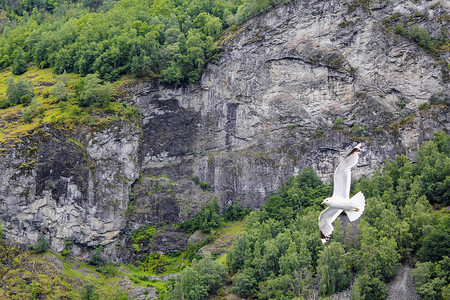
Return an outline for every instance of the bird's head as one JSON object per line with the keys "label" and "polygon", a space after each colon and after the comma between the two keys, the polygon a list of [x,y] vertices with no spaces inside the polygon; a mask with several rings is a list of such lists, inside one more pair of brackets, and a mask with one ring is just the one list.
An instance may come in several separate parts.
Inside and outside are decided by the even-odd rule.
{"label": "bird's head", "polygon": [[321,204],[324,204],[329,205],[329,204],[331,201],[331,197],[327,197],[329,198],[324,199]]}

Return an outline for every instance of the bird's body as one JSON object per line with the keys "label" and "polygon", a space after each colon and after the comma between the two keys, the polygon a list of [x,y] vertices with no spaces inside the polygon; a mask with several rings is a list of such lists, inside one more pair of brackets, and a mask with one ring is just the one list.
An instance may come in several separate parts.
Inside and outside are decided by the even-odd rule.
{"label": "bird's body", "polygon": [[357,193],[353,197],[349,198],[351,179],[351,168],[357,165],[361,144],[357,144],[354,148],[337,167],[334,173],[334,184],[332,197],[327,198],[322,202],[328,206],[319,216],[319,226],[322,242],[325,243],[329,240],[334,229],[332,222],[344,211],[345,211],[350,221],[356,221],[362,214],[365,207],[365,198],[362,192]]}

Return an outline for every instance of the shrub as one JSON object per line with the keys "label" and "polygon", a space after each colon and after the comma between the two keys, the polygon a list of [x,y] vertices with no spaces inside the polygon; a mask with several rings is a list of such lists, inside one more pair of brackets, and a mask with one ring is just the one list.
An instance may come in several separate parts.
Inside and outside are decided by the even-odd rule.
{"label": "shrub", "polygon": [[112,98],[112,93],[113,89],[111,84],[107,83],[102,84],[97,74],[89,74],[84,78],[82,91],[80,95],[80,105],[85,107],[90,106],[94,104],[98,106],[105,107],[109,104]]}
{"label": "shrub", "polygon": [[220,215],[220,208],[217,201],[216,197],[213,202],[207,206],[201,209],[199,213],[194,217],[185,221],[181,226],[190,234],[191,234],[197,230],[200,230],[205,233],[209,233],[213,228],[217,228],[220,224],[222,218]]}
{"label": "shrub", "polygon": [[25,94],[27,95],[23,95],[20,99],[20,103],[24,105],[25,106],[30,104],[32,100],[32,96],[29,94]]}
{"label": "shrub", "polygon": [[65,246],[62,252],[61,251],[61,255],[65,256],[69,256],[70,254],[70,249],[73,243],[72,242],[70,239],[67,239],[65,242]]}
{"label": "shrub", "polygon": [[399,34],[400,35],[404,35],[406,34],[406,30],[403,24],[402,23],[398,23],[395,28],[395,33]]}
{"label": "shrub", "polygon": [[68,96],[68,91],[64,83],[62,82],[57,82],[53,88],[52,91],[52,93],[56,99],[56,100],[60,101],[64,101],[67,100]]}
{"label": "shrub", "polygon": [[[23,110],[21,118],[27,123],[30,123],[32,119],[32,118],[36,116],[38,112],[38,103],[36,99],[35,99],[30,103],[32,104],[28,106]],[[30,95],[26,95],[23,97],[28,96]]]}
{"label": "shrub", "polygon": [[100,299],[98,294],[95,291],[95,286],[90,283],[86,283],[82,288],[80,294],[81,299],[84,300],[95,300]]}
{"label": "shrub", "polygon": [[250,297],[255,293],[257,284],[256,279],[255,280],[253,269],[249,268],[244,270],[244,272],[236,274],[234,285],[232,289],[233,293],[234,293],[242,297],[246,298]]}
{"label": "shrub", "polygon": [[419,105],[419,110],[427,110],[430,106],[428,102],[425,102]]}
{"label": "shrub", "polygon": [[50,245],[49,241],[44,235],[40,235],[38,238],[37,242],[34,248],[34,251],[39,254],[39,253],[43,253],[47,251],[50,247]]}
{"label": "shrub", "polygon": [[198,299],[206,299],[210,295],[216,292],[220,287],[229,282],[229,277],[226,269],[212,258],[211,254],[207,252],[203,259],[193,261],[191,266],[186,268],[176,280],[169,283],[169,299],[187,299],[191,300]]}
{"label": "shrub", "polygon": [[367,127],[365,125],[361,125],[357,123],[354,123],[351,129],[351,132],[355,135],[359,137],[362,137],[367,135],[368,133]]}
{"label": "shrub", "polygon": [[198,176],[194,176],[192,179],[193,182],[198,185],[200,184],[200,180]]}
{"label": "shrub", "polygon": [[334,129],[338,130],[342,130],[343,128],[343,121],[341,117],[338,117],[334,123],[333,126]]}
{"label": "shrub", "polygon": [[209,190],[210,188],[210,184],[206,182],[201,181],[199,185],[202,190],[205,191]]}
{"label": "shrub", "polygon": [[6,93],[8,101],[10,105],[15,105],[23,103],[22,101],[27,101],[31,98],[28,97],[22,98],[26,95],[30,95],[28,96],[32,97],[34,96],[34,92],[33,90],[31,81],[27,80],[20,79],[20,77],[16,82],[13,77],[9,77],[6,81],[7,85],[7,89]]}
{"label": "shrub", "polygon": [[9,101],[5,98],[0,98],[0,109],[4,109],[9,107],[10,105]]}
{"label": "shrub", "polygon": [[226,206],[224,214],[224,217],[226,221],[230,221],[239,220],[251,212],[251,209],[247,208],[243,208],[240,204],[238,199],[237,204],[230,204]]}
{"label": "shrub", "polygon": [[415,42],[420,46],[431,51],[435,51],[435,44],[431,37],[430,36],[429,32],[422,28],[418,26],[414,26],[410,28],[409,27],[407,34],[408,37]]}
{"label": "shrub", "polygon": [[104,261],[101,256],[101,252],[104,250],[104,246],[100,246],[94,250],[94,254],[91,257],[89,261],[89,264],[95,266],[99,267],[100,266],[104,265],[105,262]]}

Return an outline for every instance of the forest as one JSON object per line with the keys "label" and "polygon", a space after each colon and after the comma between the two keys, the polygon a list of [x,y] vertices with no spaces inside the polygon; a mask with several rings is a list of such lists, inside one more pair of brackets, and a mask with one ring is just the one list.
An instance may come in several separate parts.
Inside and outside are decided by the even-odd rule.
{"label": "forest", "polygon": [[100,1],[86,0],[80,1],[26,0],[15,6],[7,0],[1,0],[0,5],[0,70],[11,66],[15,75],[26,72],[28,63],[32,62],[41,68],[51,67],[56,74],[69,73],[77,73],[83,75],[98,73],[102,80],[113,81],[124,75],[131,74],[137,77],[158,77],[162,82],[173,83],[190,83],[198,81],[206,63],[220,57],[220,44],[218,40],[226,29],[233,32],[247,17],[276,3],[289,2],[285,0],[197,0],[193,1],[181,0],[162,0],[146,1],[142,0]]}

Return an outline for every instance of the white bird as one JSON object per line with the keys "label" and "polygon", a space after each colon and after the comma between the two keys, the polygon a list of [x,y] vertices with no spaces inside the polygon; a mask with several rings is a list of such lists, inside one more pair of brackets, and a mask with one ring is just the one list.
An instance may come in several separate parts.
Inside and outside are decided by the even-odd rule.
{"label": "white bird", "polygon": [[349,197],[351,181],[351,168],[357,165],[361,146],[359,142],[354,148],[339,164],[334,173],[334,179],[333,196],[325,199],[322,203],[328,206],[320,215],[318,220],[321,238],[321,240],[324,244],[329,240],[334,229],[332,222],[345,210],[346,213],[350,221],[356,221],[362,214],[365,207],[365,198],[362,192],[359,192],[351,198]]}

